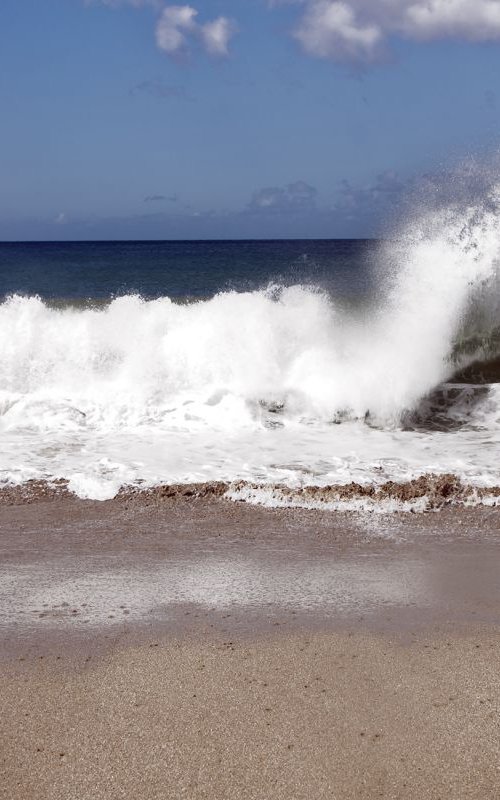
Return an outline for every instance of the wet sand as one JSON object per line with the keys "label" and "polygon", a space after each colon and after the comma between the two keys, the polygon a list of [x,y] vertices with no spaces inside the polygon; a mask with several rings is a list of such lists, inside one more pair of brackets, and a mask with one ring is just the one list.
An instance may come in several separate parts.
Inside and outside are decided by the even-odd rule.
{"label": "wet sand", "polygon": [[270,511],[216,499],[136,495],[102,503],[78,500],[63,492],[4,497],[0,505],[0,796],[11,799],[186,798],[497,798],[500,794],[500,511],[451,509],[427,515],[360,516],[300,511]]}

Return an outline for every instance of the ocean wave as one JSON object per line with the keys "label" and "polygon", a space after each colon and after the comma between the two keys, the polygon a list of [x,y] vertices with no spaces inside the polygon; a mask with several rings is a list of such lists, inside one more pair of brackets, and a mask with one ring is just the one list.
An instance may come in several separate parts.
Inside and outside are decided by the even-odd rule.
{"label": "ocean wave", "polygon": [[381,244],[374,269],[371,301],[356,307],[310,285],[271,285],[262,290],[219,293],[209,299],[180,303],[164,296],[151,301],[131,294],[96,304],[49,304],[36,297],[11,296],[0,304],[0,430],[3,446],[0,461],[0,480],[17,483],[30,479],[65,478],[81,496],[110,497],[123,485],[216,480],[327,486],[357,481],[366,484],[412,480],[425,473],[454,473],[468,485],[489,486],[499,484],[498,450],[500,439],[500,293],[499,288],[500,218],[497,186],[491,185],[480,202],[452,203],[415,215],[394,241]]}

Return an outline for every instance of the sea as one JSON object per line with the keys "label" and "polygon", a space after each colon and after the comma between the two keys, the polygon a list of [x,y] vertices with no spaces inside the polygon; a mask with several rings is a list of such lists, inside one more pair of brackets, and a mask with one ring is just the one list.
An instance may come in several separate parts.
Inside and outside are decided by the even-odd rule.
{"label": "sea", "polygon": [[[64,481],[78,497],[108,500],[126,487],[147,488],[163,485],[225,482],[231,498],[266,505],[369,509],[377,504],[366,488],[411,482],[423,476],[452,476],[469,489],[468,502],[499,502],[487,492],[500,484],[500,226],[497,211],[487,205],[446,209],[410,221],[395,237],[385,240],[197,241],[0,243],[0,486],[22,485],[31,480]],[[385,500],[384,510],[425,510],[425,498],[414,501]],[[332,492],[330,487],[365,487],[365,492]]]}

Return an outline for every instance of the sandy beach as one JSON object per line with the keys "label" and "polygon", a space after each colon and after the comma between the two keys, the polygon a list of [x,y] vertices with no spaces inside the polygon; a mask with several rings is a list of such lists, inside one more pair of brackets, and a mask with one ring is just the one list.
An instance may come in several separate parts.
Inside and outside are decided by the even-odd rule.
{"label": "sandy beach", "polygon": [[500,89],[500,0],[284,0],[175,3],[167,0],[0,0],[1,123],[0,240],[0,800],[500,800]]}
{"label": "sandy beach", "polygon": [[500,518],[498,510],[448,510],[426,515],[359,516],[314,512],[271,511],[221,500],[137,495],[103,503],[79,500],[65,493],[27,496],[13,493],[0,504],[1,598],[1,796],[10,800],[124,798],[497,798],[500,790],[499,580]]}

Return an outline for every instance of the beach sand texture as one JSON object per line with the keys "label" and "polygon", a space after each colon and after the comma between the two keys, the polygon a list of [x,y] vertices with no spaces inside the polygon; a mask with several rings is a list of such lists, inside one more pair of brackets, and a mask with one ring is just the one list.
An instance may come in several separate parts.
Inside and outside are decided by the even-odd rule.
{"label": "beach sand texture", "polygon": [[428,515],[403,515],[381,518],[258,509],[217,500],[152,500],[139,497],[96,504],[67,497],[18,503],[12,497],[0,507],[2,605],[0,795],[10,800],[132,798],[495,798],[500,796],[500,648],[499,512],[492,510],[450,510]]}

